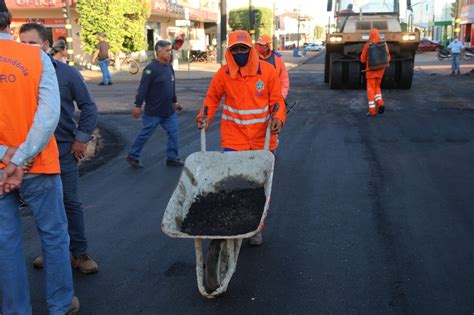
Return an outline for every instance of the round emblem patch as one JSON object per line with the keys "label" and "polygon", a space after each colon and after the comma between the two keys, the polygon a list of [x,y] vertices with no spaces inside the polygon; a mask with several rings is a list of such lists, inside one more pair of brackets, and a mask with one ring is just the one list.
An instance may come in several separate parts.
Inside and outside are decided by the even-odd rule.
{"label": "round emblem patch", "polygon": [[263,90],[264,88],[264,83],[261,79],[257,81],[256,86],[257,91],[259,91],[259,92]]}

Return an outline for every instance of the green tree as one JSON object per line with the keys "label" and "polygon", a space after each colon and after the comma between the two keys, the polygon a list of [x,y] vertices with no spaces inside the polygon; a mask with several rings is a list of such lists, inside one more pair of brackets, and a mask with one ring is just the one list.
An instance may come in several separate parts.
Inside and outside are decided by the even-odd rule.
{"label": "green tree", "polygon": [[324,38],[325,28],[323,26],[317,25],[316,25],[314,29],[314,38],[317,39],[322,39]]}
{"label": "green tree", "polygon": [[144,27],[146,21],[150,14],[150,4],[145,0],[78,0],[77,6],[77,10],[80,16],[79,21],[81,28],[81,38],[85,51],[91,54],[95,51],[96,46],[98,42],[96,34],[102,31],[106,36],[106,40],[109,44],[112,52],[124,51],[129,52],[141,50],[145,50],[147,46],[146,43]]}
{"label": "green tree", "polygon": [[149,1],[141,0],[125,0],[126,4],[126,8],[124,25],[125,33],[124,35],[123,50],[127,52],[131,52],[143,50],[147,50],[147,43],[144,30],[144,26],[146,22],[150,15],[151,9],[151,5]]}
{"label": "green tree", "polygon": [[[255,19],[255,36],[258,37],[264,34],[271,36],[273,35],[273,13],[271,9],[262,7],[257,7],[254,9]],[[243,30],[250,31],[251,29],[249,18],[249,11],[247,6],[242,8],[234,9],[229,12],[229,26],[234,30]]]}
{"label": "green tree", "polygon": [[122,0],[117,1],[103,0],[79,0],[77,4],[77,10],[79,14],[79,21],[81,28],[81,39],[85,51],[91,54],[95,51],[96,46],[98,42],[96,35],[99,32],[106,34],[106,39],[110,46],[112,52],[117,52],[121,50],[125,34],[125,30],[123,26],[124,22],[124,10],[122,6]]}

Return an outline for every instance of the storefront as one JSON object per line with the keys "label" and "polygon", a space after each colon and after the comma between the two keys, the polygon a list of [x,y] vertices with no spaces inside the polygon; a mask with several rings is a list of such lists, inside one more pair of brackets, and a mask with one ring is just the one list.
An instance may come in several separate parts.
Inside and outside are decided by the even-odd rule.
{"label": "storefront", "polygon": [[66,37],[65,20],[61,12],[62,4],[59,0],[39,0],[35,1],[27,0],[6,0],[7,6],[12,13],[13,18],[11,27],[12,29],[12,36],[17,40],[19,29],[23,23],[34,22],[43,24],[46,28],[48,33],[48,38],[51,43],[61,37]]}
{"label": "storefront", "polygon": [[[182,50],[206,50],[211,43],[216,42],[217,34],[217,26],[216,28],[217,14],[213,12],[190,7],[186,7],[177,3],[173,3],[162,0],[152,0],[151,15],[147,24],[147,39],[151,48],[152,38],[154,42],[159,39],[165,39],[171,42],[179,36],[183,36],[187,39],[182,47]],[[186,11],[189,15],[190,25],[189,27],[176,22],[186,19]]]}
{"label": "storefront", "polygon": [[[216,42],[217,34],[216,22],[217,18],[216,10],[202,7],[200,1],[191,3],[177,1],[155,0],[149,0],[151,4],[151,14],[144,28],[144,34],[147,40],[149,56],[153,55],[154,46],[158,40],[163,39],[171,41],[180,36],[191,39],[186,41],[181,49],[205,50],[210,45]],[[63,0],[6,0],[6,4],[13,16],[12,34],[17,40],[19,29],[22,24],[29,22],[37,22],[45,25],[48,33],[48,39],[51,43],[61,37],[66,37],[66,20],[63,14]],[[70,20],[72,28],[73,47],[75,63],[81,65],[89,64],[89,56],[83,53],[81,46],[79,17],[75,9],[76,0],[71,1]],[[190,24],[188,37],[188,27],[179,25],[176,20],[184,20],[186,11],[189,12]]]}
{"label": "storefront", "polygon": [[463,0],[462,3],[460,19],[461,17],[460,25],[461,23],[461,39],[464,41],[470,37],[471,41],[470,42],[472,47],[472,44],[474,40],[474,29],[471,24],[474,24],[474,0]]}

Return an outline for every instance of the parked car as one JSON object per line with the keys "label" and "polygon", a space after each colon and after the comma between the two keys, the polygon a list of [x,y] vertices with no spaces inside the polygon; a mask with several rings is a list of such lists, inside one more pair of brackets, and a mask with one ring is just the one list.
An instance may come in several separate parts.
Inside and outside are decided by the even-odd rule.
{"label": "parked car", "polygon": [[288,43],[285,43],[284,49],[286,50],[290,50],[296,48],[296,44],[291,42],[286,42]]}
{"label": "parked car", "polygon": [[444,48],[444,46],[436,42],[426,39],[421,39],[418,47],[418,51],[437,51]]}
{"label": "parked car", "polygon": [[321,47],[323,46],[315,43],[309,43],[306,48],[307,50],[312,51],[321,51],[323,47]]}

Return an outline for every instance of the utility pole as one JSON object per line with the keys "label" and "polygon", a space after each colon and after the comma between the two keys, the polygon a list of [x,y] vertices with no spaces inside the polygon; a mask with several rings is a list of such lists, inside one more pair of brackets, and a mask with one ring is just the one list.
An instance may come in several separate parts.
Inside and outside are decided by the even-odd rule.
{"label": "utility pole", "polygon": [[70,9],[70,5],[69,0],[63,0],[63,7],[62,9],[64,18],[65,18],[66,37],[67,53],[67,57],[68,63],[70,66],[74,66],[74,52],[73,47],[72,28],[70,15],[71,15]]}
{"label": "utility pole", "polygon": [[219,12],[218,18],[217,33],[217,62],[222,64],[224,60],[225,53],[224,53],[226,49],[227,31],[227,0],[220,0],[218,14]]}
{"label": "utility pole", "polygon": [[253,4],[252,0],[249,0],[249,8],[248,12],[249,16],[249,22],[250,30],[249,32],[252,38],[253,42],[255,42],[255,17]]}

